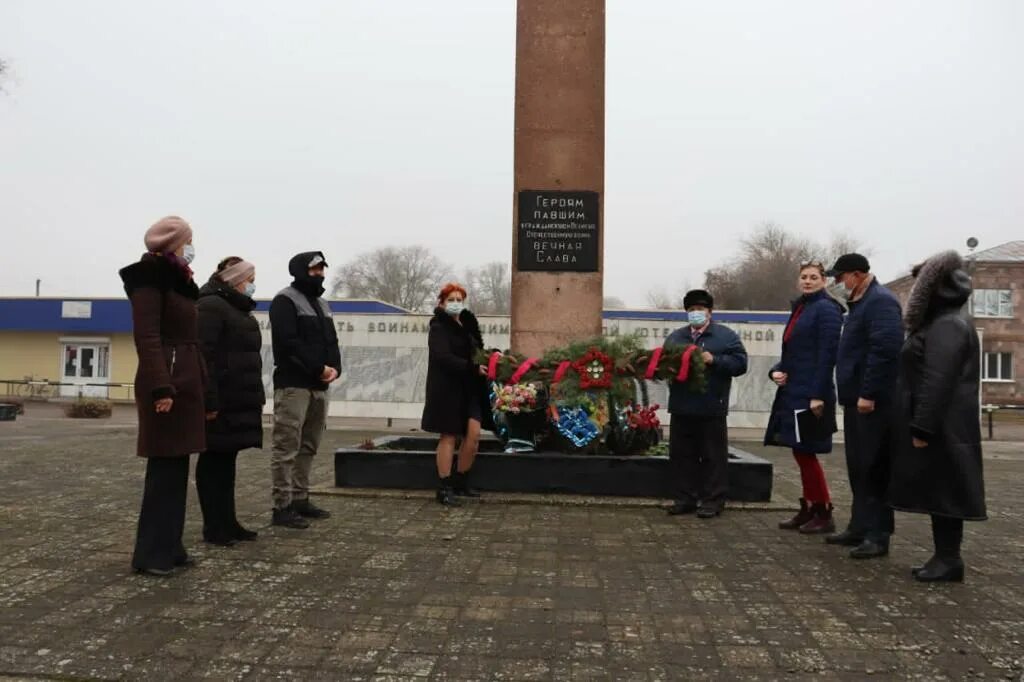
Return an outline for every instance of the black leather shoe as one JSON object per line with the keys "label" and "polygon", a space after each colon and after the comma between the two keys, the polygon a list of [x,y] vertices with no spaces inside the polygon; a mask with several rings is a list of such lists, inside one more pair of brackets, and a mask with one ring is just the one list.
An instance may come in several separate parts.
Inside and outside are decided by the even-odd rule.
{"label": "black leather shoe", "polygon": [[237,542],[236,538],[225,536],[204,535],[203,539],[205,543],[225,548],[234,546]]}
{"label": "black leather shoe", "polygon": [[289,507],[282,509],[274,509],[272,515],[272,525],[285,527],[295,529],[305,529],[309,527],[309,522],[292,509]]}
{"label": "black leather shoe", "polygon": [[250,530],[236,524],[236,525],[233,531],[233,538],[239,541],[255,541],[258,537],[258,532],[256,531]]}
{"label": "black leather shoe", "polygon": [[147,568],[135,567],[134,572],[145,576],[165,578],[169,577],[173,574],[173,570],[171,569]]}
{"label": "black leather shoe", "polygon": [[851,547],[857,547],[864,542],[864,536],[847,529],[840,533],[832,534],[825,538],[825,543],[831,545],[835,545]]}
{"label": "black leather shoe", "polygon": [[881,543],[871,540],[865,539],[862,543],[850,551],[850,557],[854,559],[867,559],[887,556],[889,552],[889,545]]}
{"label": "black leather shoe", "polygon": [[695,514],[698,510],[698,506],[693,503],[689,503],[677,502],[666,509],[667,514],[671,516]]}
{"label": "black leather shoe", "polygon": [[913,573],[913,577],[920,582],[963,582],[965,573],[965,566],[961,558],[949,559],[934,557]]}
{"label": "black leather shoe", "polygon": [[183,556],[175,559],[174,562],[175,567],[184,568],[188,568],[192,567],[196,565],[196,560],[191,556],[187,554]]}
{"label": "black leather shoe", "polygon": [[291,505],[291,509],[299,515],[305,518],[318,519],[316,520],[330,518],[330,512],[316,506],[307,498],[302,500],[294,500]]}
{"label": "black leather shoe", "polygon": [[697,510],[697,517],[703,519],[709,519],[714,518],[722,514],[723,510],[722,506],[716,505],[702,505]]}

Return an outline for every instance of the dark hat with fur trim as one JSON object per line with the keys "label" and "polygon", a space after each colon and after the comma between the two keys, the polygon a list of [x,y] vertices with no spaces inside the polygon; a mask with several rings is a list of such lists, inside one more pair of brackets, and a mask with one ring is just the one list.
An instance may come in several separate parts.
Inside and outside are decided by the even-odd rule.
{"label": "dark hat with fur trim", "polygon": [[704,306],[711,310],[714,306],[714,300],[712,296],[708,291],[699,289],[689,291],[685,294],[683,304],[684,309],[688,309],[694,306]]}

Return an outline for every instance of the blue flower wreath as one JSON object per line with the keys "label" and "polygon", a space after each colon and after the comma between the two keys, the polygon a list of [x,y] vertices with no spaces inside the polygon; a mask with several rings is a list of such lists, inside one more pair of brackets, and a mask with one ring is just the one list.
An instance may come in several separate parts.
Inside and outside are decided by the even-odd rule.
{"label": "blue flower wreath", "polygon": [[555,426],[559,433],[576,447],[581,448],[589,444],[601,434],[598,428],[590,419],[587,411],[581,407],[573,407],[571,408],[559,408],[559,418]]}

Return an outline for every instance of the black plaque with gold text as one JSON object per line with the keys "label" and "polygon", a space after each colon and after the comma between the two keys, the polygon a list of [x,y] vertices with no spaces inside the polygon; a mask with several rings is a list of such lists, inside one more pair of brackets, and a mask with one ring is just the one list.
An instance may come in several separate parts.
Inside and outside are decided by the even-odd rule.
{"label": "black plaque with gold text", "polygon": [[521,190],[518,196],[518,260],[517,267],[519,271],[558,271],[595,272],[599,270],[599,194],[593,191]]}

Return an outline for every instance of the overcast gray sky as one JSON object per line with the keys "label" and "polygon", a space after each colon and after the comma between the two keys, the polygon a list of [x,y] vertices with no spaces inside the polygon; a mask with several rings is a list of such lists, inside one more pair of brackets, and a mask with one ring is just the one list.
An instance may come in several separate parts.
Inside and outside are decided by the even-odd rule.
{"label": "overcast gray sky", "polygon": [[[0,54],[13,68],[0,101],[0,296],[31,295],[38,276],[45,295],[120,296],[117,269],[141,255],[144,228],[168,212],[183,215],[196,228],[197,272],[204,278],[221,256],[239,254],[257,263],[258,297],[269,296],[287,282],[286,260],[296,250],[323,249],[332,265],[379,246],[425,243],[459,266],[510,258],[515,14],[513,0],[204,0],[4,0],[0,5]],[[729,256],[740,236],[767,219],[807,236],[848,232],[872,247],[876,272],[888,278],[925,254],[978,236],[983,248],[1024,236],[1024,39],[1024,3],[1014,0],[734,0],[607,0],[606,293],[641,305],[649,289],[701,283],[704,269]]]}

